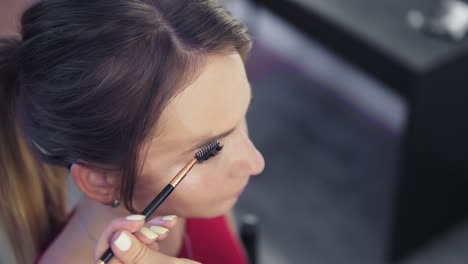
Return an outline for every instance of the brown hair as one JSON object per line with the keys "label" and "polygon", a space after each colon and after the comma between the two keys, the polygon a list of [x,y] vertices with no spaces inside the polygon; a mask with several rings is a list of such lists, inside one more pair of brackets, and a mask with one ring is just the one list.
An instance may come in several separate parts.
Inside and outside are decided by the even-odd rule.
{"label": "brown hair", "polygon": [[132,201],[135,179],[141,168],[138,154],[154,128],[163,109],[174,96],[199,74],[207,55],[223,54],[238,52],[245,60],[251,47],[251,39],[245,26],[237,21],[215,0],[43,0],[26,10],[22,17],[22,39],[0,38],[0,157],[0,178],[2,223],[13,246],[17,260],[22,263],[30,263],[39,249],[48,243],[65,214],[65,175],[63,169],[74,163],[93,164],[103,168],[117,170],[122,175],[120,195],[127,209],[133,212]]}

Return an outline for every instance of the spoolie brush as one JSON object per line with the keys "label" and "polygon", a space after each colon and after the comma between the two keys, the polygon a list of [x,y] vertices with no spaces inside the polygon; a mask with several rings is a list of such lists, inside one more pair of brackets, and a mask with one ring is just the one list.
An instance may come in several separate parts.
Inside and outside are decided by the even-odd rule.
{"label": "spoolie brush", "polygon": [[[148,219],[154,212],[165,200],[172,192],[179,183],[181,182],[196,163],[202,163],[215,156],[221,151],[222,147],[218,141],[216,141],[206,145],[196,152],[192,160],[183,168],[182,168],[172,180],[141,213],[143,215]],[[102,264],[107,263],[114,255],[110,247],[106,251],[101,257],[99,263]]]}
{"label": "spoolie brush", "polygon": [[204,146],[195,154],[194,158],[200,163],[201,163],[211,158],[212,157],[217,155],[218,153],[222,148],[218,141],[216,141]]}

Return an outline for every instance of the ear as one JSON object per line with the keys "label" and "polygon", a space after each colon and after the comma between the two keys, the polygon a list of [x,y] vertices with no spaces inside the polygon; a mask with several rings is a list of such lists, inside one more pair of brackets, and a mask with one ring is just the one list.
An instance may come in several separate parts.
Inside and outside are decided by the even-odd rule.
{"label": "ear", "polygon": [[118,190],[118,185],[117,176],[110,173],[91,168],[81,164],[75,163],[70,167],[70,172],[78,188],[89,198],[106,205],[111,205],[116,193]]}

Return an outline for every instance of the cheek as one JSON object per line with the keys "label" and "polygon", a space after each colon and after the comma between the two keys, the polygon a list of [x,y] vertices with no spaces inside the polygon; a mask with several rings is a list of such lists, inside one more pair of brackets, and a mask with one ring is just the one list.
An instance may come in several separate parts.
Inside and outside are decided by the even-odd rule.
{"label": "cheek", "polygon": [[182,198],[188,202],[192,202],[196,203],[211,199],[216,197],[220,190],[221,181],[221,177],[217,177],[211,171],[205,172],[206,170],[199,169],[194,168],[185,178],[179,185],[176,189]]}
{"label": "cheek", "polygon": [[[157,214],[176,214],[180,216],[188,215],[189,216],[195,213],[195,211],[202,211],[205,207],[209,207],[219,199],[219,196],[222,192],[222,186],[221,177],[213,172],[210,165],[196,165],[179,184],[169,197],[158,210]],[[149,172],[148,170],[141,176],[135,188],[134,203],[136,208],[143,210],[172,179],[184,165],[180,164],[164,171],[161,170]]]}
{"label": "cheek", "polygon": [[135,185],[134,200],[135,205],[139,208],[144,209],[156,196],[162,189],[166,187],[179,170],[178,166],[174,166],[166,169],[163,169],[153,164],[152,166],[148,166],[144,168],[142,175],[139,176]]}
{"label": "cheek", "polygon": [[[169,197],[156,212],[157,215],[174,214],[184,217],[210,217],[219,215],[230,209],[236,200],[226,198],[244,184],[237,179],[233,180],[229,175],[229,160],[226,152],[212,160],[201,165],[197,164],[180,183]],[[134,197],[135,207],[141,210],[145,208],[185,165],[182,161],[168,168],[160,164],[153,163],[151,166],[147,166],[138,181]],[[230,149],[231,143],[226,142]]]}
{"label": "cheek", "polygon": [[225,199],[226,194],[225,185],[222,180],[222,176],[221,176],[212,172],[201,173],[206,170],[205,168],[198,170],[192,170],[174,191],[165,203],[161,207],[160,214],[176,214],[182,217],[213,217],[225,213],[226,209],[229,209],[233,205],[226,202],[232,202]]}

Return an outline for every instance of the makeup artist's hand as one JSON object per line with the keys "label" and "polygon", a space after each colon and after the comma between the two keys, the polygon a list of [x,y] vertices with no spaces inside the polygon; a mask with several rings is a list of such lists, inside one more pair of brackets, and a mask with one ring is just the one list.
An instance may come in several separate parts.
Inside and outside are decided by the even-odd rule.
{"label": "makeup artist's hand", "polygon": [[157,242],[163,240],[167,237],[169,230],[176,225],[177,219],[175,216],[156,217],[149,220],[145,223],[143,215],[131,215],[125,218],[118,218],[112,221],[100,237],[94,251],[96,263],[100,263],[99,259],[110,245],[115,256],[107,263],[112,264],[122,263],[127,264],[155,264],[159,263],[170,264],[200,264],[197,262],[186,259],[181,259],[167,256],[159,252],[159,248]]}

